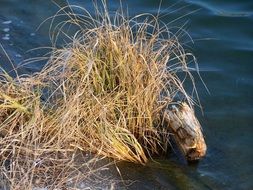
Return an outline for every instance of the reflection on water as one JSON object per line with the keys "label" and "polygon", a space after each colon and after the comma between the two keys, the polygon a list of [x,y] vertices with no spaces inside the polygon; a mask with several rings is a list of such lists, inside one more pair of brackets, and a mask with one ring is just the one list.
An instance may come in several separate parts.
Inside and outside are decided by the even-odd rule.
{"label": "reflection on water", "polygon": [[[157,163],[151,163],[144,167],[126,163],[119,164],[123,179],[137,180],[129,189],[253,189],[253,165],[250,160],[253,156],[252,145],[253,133],[252,129],[253,125],[252,119],[253,109],[253,67],[252,63],[253,57],[253,2],[249,0],[239,1],[213,0],[179,1],[164,1],[161,9],[162,21],[171,22],[171,28],[189,21],[185,27],[195,41],[194,45],[187,42],[187,49],[194,52],[197,57],[202,77],[209,89],[210,95],[198,79],[197,84],[204,112],[204,117],[199,110],[197,112],[203,127],[208,147],[207,157],[196,165],[188,165],[172,154],[163,159],[159,159]],[[24,59],[33,56],[39,56],[43,51],[26,52],[30,49],[38,47],[47,47],[51,45],[48,36],[48,23],[44,24],[40,29],[36,30],[39,24],[58,10],[57,6],[49,1],[15,0],[0,0],[0,43],[8,53],[9,59],[2,49],[0,53],[0,63],[7,71],[12,69],[9,58],[17,65]],[[128,9],[130,15],[144,12],[157,13],[158,1],[154,0],[128,1]],[[19,72],[33,72],[42,68],[42,62],[31,65],[27,65]],[[90,1],[69,0],[70,4],[77,4],[90,8]],[[118,7],[117,0],[110,0],[109,5],[114,10]],[[58,0],[59,5],[64,5],[63,1]],[[171,21],[184,15],[180,20]]]}

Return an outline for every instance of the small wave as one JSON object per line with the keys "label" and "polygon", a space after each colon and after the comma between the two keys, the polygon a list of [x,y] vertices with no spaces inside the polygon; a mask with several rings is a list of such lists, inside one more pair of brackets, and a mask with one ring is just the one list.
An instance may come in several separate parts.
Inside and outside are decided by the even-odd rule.
{"label": "small wave", "polygon": [[222,11],[218,11],[217,10],[216,15],[227,17],[248,17],[252,16],[252,13],[246,12],[230,12]]}
{"label": "small wave", "polygon": [[6,35],[2,37],[2,40],[6,40],[6,41],[10,40],[10,39],[9,35]]}
{"label": "small wave", "polygon": [[5,28],[4,27],[3,32],[9,32],[10,30],[10,28]]}
{"label": "small wave", "polygon": [[6,24],[7,25],[12,23],[12,21],[10,20],[6,20],[8,21],[3,21],[2,24]]}
{"label": "small wave", "polygon": [[[227,7],[218,7],[210,4],[210,3],[199,1],[186,0],[188,3],[196,5],[208,10],[214,14],[214,15],[226,17],[248,17],[253,16],[253,12],[237,10],[232,10]],[[238,8],[240,4],[238,2]]]}

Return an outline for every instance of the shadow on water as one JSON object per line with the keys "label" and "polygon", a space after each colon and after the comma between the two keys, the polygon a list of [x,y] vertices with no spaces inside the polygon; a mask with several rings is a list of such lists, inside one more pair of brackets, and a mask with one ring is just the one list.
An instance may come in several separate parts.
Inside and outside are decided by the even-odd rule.
{"label": "shadow on water", "polygon": [[[175,5],[176,1],[164,1],[161,9],[162,21],[169,22],[186,14],[182,19],[172,22],[171,26],[181,25],[187,21],[186,29],[195,40],[194,44],[187,43],[185,47],[196,55],[200,67],[201,75],[209,89],[209,95],[200,80],[196,76],[196,84],[202,104],[204,115],[197,108],[197,114],[203,127],[208,147],[207,157],[197,164],[187,165],[172,152],[163,159],[159,159],[149,163],[145,167],[123,162],[118,164],[123,179],[137,181],[127,188],[130,189],[253,189],[253,167],[251,158],[253,157],[252,145],[253,139],[252,123],[253,105],[253,26],[253,4],[252,0],[238,1],[212,0],[180,1]],[[26,52],[33,48],[50,46],[48,35],[48,22],[38,30],[35,30],[42,21],[56,13],[59,8],[49,1],[15,0],[0,0],[0,42],[13,63],[17,66],[26,58],[43,55],[43,50],[31,52]],[[127,1],[129,15],[145,12],[157,13],[158,1],[153,0]],[[28,73],[37,71],[42,68],[45,61],[27,65],[19,70],[20,73]],[[0,65],[9,71],[13,68],[4,51],[0,48]],[[90,9],[92,4],[87,1],[69,0],[69,4],[78,4]],[[115,10],[118,6],[117,0],[109,0],[109,6]],[[56,0],[60,5],[64,5],[64,1]]]}

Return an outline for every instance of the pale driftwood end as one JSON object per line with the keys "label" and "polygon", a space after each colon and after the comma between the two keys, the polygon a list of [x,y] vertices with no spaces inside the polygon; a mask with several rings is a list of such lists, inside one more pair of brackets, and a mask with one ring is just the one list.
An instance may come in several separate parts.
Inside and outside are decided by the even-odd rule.
{"label": "pale driftwood end", "polygon": [[180,103],[167,110],[165,112],[164,118],[168,126],[168,127],[174,138],[176,143],[184,155],[187,160],[190,161],[198,160],[205,156],[207,148],[206,145],[203,135],[202,131],[201,126],[195,115],[194,110],[191,108],[185,103]]}

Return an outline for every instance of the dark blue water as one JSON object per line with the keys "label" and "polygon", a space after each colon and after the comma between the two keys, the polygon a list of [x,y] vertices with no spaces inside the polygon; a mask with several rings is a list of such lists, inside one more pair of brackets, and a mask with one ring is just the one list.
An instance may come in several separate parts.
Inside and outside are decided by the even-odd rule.
{"label": "dark blue water", "polygon": [[[151,162],[145,167],[124,163],[118,164],[124,180],[137,180],[129,189],[253,189],[253,166],[252,162],[253,154],[252,148],[253,144],[253,0],[192,0],[174,1],[164,0],[161,9],[162,20],[169,23],[171,27],[186,25],[184,27],[193,38],[194,43],[189,42],[189,38],[184,40],[187,49],[195,54],[198,61],[202,77],[210,92],[208,93],[198,78],[196,82],[203,109],[204,115],[197,109],[197,114],[203,127],[208,147],[207,157],[197,164],[188,165],[179,157],[172,153],[163,158],[157,159],[157,163]],[[59,9],[49,0],[40,1],[26,0],[0,0],[0,42],[4,47],[13,63],[18,66],[22,60],[30,57],[40,55],[42,51],[26,52],[31,48],[51,46],[48,37],[48,23],[44,24],[37,32],[36,29],[41,22],[55,13]],[[141,0],[135,1],[129,0],[123,2],[128,4],[129,15],[147,12],[156,14],[159,3],[155,0]],[[19,69],[22,73],[39,71],[43,63],[31,64]],[[0,55],[0,65],[6,69],[11,71],[11,64],[2,49]],[[78,4],[89,9],[92,1],[70,0],[70,4]],[[118,4],[116,0],[109,0],[110,9],[117,9]],[[63,1],[57,0],[59,4],[64,5]]]}

